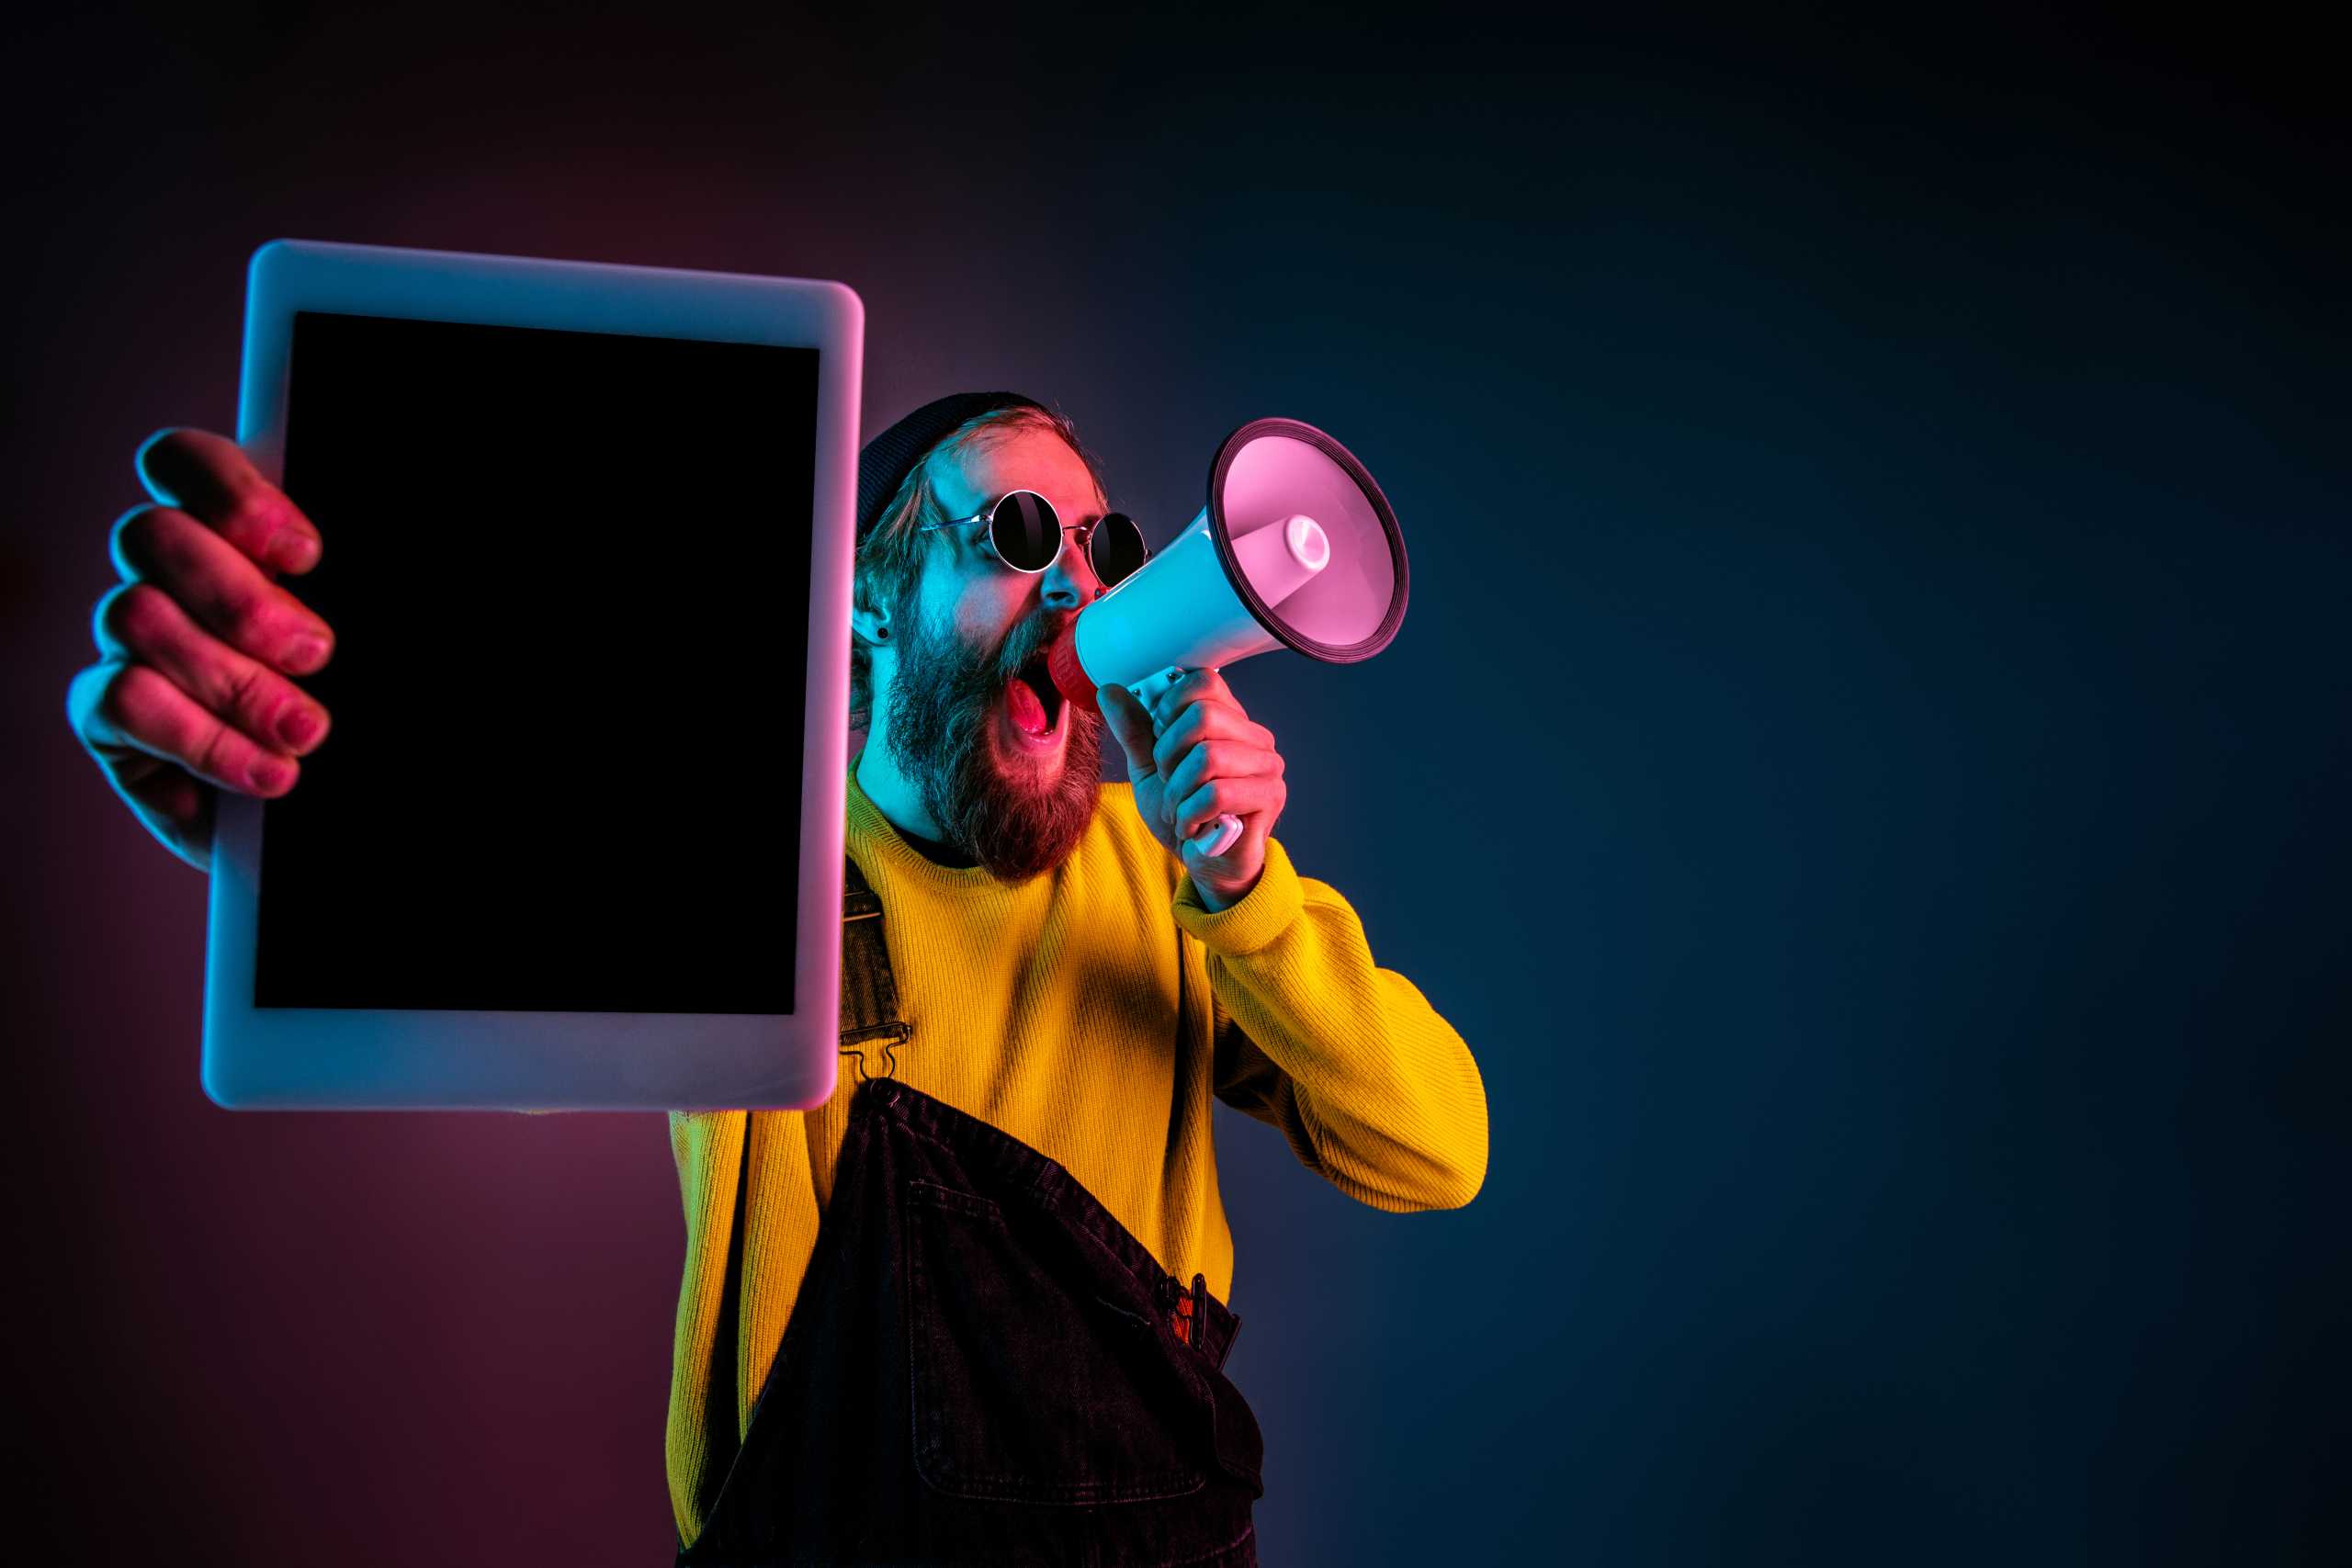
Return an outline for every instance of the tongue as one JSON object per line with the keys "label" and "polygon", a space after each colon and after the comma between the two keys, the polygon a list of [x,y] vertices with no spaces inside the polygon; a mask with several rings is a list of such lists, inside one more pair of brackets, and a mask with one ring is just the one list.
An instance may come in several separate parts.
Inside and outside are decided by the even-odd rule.
{"label": "tongue", "polygon": [[1026,733],[1041,737],[1050,732],[1050,723],[1041,699],[1025,680],[1017,677],[1008,682],[1008,709],[1014,725]]}

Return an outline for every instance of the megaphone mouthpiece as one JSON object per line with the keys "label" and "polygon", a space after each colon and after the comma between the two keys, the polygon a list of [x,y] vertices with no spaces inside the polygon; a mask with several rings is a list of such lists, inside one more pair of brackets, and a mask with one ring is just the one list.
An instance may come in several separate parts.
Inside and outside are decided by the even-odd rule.
{"label": "megaphone mouthpiece", "polygon": [[1057,639],[1050,649],[1047,660],[1049,675],[1066,701],[1088,711],[1101,714],[1096,694],[1098,684],[1089,678],[1078,656],[1074,637],[1066,636]]}

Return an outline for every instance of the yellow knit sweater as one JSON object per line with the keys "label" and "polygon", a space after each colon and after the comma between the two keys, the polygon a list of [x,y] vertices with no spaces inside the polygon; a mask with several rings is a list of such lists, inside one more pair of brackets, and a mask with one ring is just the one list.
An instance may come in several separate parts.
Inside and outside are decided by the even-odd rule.
{"label": "yellow knit sweater", "polygon": [[[1300,1161],[1361,1202],[1395,1212],[1462,1206],[1480,1189],[1488,1152],[1484,1085],[1464,1043],[1403,976],[1375,966],[1355,912],[1331,887],[1296,874],[1281,845],[1270,840],[1261,882],[1232,908],[1213,914],[1138,818],[1128,784],[1104,784],[1095,819],[1064,864],[1017,887],[924,859],[881,815],[851,776],[845,848],[876,893],[909,1040],[897,1050],[899,1080],[989,1122],[1060,1162],[1177,1277],[1204,1274],[1209,1292],[1229,1302],[1234,1254],[1213,1151],[1210,1094],[1283,1131]],[[671,1128],[687,1229],[667,1435],[668,1480],[682,1540],[694,1540],[733,1439],[740,1441],[790,1315],[831,1191],[856,1073],[849,1062],[832,1100],[820,1111],[672,1113]],[[746,1181],[731,1369],[713,1368],[741,1179]]]}

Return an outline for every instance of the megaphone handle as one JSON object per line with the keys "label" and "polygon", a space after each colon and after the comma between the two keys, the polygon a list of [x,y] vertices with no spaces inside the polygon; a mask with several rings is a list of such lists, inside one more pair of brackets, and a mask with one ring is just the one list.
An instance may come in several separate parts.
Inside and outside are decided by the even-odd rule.
{"label": "megaphone handle", "polygon": [[[1187,842],[1204,856],[1220,855],[1227,852],[1242,833],[1243,826],[1238,817],[1227,812],[1216,817],[1197,835]],[[1131,684],[1128,689],[1148,711],[1152,709],[1158,698],[1188,672],[1181,667],[1170,666]],[[1164,734],[1164,728],[1155,718],[1155,735]]]}
{"label": "megaphone handle", "polygon": [[1206,856],[1222,855],[1242,833],[1243,826],[1238,818],[1228,813],[1217,816],[1204,832],[1189,841],[1195,850]]}

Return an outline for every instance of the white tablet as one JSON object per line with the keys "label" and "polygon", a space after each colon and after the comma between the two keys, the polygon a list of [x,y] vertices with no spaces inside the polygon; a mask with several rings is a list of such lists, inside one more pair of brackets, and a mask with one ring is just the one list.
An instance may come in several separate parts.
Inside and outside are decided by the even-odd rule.
{"label": "white tablet", "polygon": [[202,1082],[231,1108],[802,1108],[828,1098],[835,1077],[848,643],[863,310],[850,288],[831,283],[279,241],[256,252],[251,265],[238,438],[322,531],[322,564],[288,584],[336,629],[334,660],[306,682],[332,712],[333,730],[284,798],[221,801],[211,884]]}

